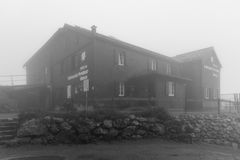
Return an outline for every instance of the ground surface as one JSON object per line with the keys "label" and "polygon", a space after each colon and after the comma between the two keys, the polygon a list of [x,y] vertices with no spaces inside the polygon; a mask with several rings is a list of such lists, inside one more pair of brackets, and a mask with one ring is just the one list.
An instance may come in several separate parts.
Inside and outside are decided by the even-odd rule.
{"label": "ground surface", "polygon": [[[0,160],[7,160],[11,159],[18,160],[78,160],[240,160],[240,150],[235,150],[230,147],[225,147],[213,145],[199,144],[181,144],[173,142],[168,142],[158,139],[147,139],[149,140],[127,141],[119,142],[105,143],[82,145],[71,145],[73,146],[65,145],[46,146],[42,145],[30,145],[11,148],[7,148],[0,145]],[[44,156],[46,157],[30,158],[26,158],[24,159],[19,157],[28,157],[30,156]],[[56,156],[63,156],[59,157]]]}

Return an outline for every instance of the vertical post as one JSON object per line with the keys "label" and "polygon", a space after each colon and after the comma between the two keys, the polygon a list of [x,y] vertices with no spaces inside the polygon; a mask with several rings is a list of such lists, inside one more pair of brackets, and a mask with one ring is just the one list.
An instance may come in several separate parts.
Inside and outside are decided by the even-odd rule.
{"label": "vertical post", "polygon": [[218,106],[217,104],[218,108],[218,114],[220,114],[220,98],[218,98]]}
{"label": "vertical post", "polygon": [[85,118],[87,118],[87,113],[88,101],[88,91],[86,91],[86,97],[85,110]]}

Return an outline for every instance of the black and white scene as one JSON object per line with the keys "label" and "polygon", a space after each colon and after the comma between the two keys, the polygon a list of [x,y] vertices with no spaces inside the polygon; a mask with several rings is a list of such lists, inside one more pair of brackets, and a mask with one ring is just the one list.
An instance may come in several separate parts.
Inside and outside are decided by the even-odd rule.
{"label": "black and white scene", "polygon": [[240,2],[234,0],[121,0],[0,0],[0,133],[0,160],[240,160],[240,60]]}

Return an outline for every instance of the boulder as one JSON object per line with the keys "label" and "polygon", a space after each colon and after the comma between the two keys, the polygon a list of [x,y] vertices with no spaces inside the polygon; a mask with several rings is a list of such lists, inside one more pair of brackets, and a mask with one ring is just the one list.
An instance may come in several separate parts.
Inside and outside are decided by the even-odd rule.
{"label": "boulder", "polygon": [[105,120],[104,119],[103,124],[104,127],[110,129],[108,128],[112,128],[113,124],[112,120]]}
{"label": "boulder", "polygon": [[42,124],[40,120],[36,119],[33,119],[28,121],[24,123],[23,123],[17,132],[17,137],[35,137],[42,136],[47,134],[47,130],[46,126]]}

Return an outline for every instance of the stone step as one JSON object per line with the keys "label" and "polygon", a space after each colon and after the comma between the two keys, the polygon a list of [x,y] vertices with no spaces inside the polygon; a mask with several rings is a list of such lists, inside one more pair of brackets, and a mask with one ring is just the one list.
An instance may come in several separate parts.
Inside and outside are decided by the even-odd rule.
{"label": "stone step", "polygon": [[15,138],[15,135],[0,135],[0,141],[7,140]]}
{"label": "stone step", "polygon": [[16,130],[18,128],[15,126],[0,126],[0,131],[9,130]]}
{"label": "stone step", "polygon": [[17,126],[18,124],[18,122],[0,122],[0,127],[3,126]]}
{"label": "stone step", "polygon": [[5,131],[0,131],[0,136],[5,135],[16,135],[16,132],[18,131],[14,130],[3,130]]}

